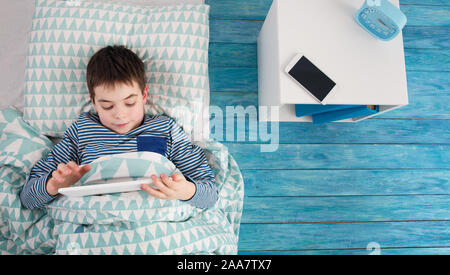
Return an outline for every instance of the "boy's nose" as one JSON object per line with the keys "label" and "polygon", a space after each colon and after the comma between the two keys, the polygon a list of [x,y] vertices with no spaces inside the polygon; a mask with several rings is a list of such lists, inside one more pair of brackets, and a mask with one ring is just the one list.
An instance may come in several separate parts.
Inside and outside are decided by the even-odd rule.
{"label": "boy's nose", "polygon": [[114,113],[115,118],[120,119],[125,118],[126,116],[126,110],[123,108],[120,107],[116,108],[116,110],[115,115]]}

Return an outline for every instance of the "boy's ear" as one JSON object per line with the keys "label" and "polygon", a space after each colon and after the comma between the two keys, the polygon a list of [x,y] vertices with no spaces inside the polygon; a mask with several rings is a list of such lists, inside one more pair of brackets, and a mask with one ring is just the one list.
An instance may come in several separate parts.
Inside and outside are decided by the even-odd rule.
{"label": "boy's ear", "polygon": [[148,90],[149,90],[147,85],[145,85],[143,96],[144,105],[145,103],[146,105],[148,98]]}
{"label": "boy's ear", "polygon": [[90,98],[92,105],[96,113],[97,112],[98,113],[97,107],[95,103],[95,100],[92,98]]}

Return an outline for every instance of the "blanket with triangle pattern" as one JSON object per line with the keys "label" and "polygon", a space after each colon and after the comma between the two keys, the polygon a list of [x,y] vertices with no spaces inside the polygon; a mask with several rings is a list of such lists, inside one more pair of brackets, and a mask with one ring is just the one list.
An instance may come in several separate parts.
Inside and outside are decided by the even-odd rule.
{"label": "blanket with triangle pattern", "polygon": [[[99,196],[73,197],[61,196],[43,209],[30,210],[23,207],[20,202],[19,193],[33,165],[51,150],[52,143],[22,120],[21,113],[13,109],[7,109],[0,112],[0,212],[1,216],[0,231],[0,254],[236,254],[243,203],[243,180],[237,164],[222,144],[212,141],[207,141],[200,145],[204,150],[217,181],[220,196],[214,207],[207,209],[200,209],[178,200],[169,201],[152,198],[142,191],[112,194]],[[146,152],[135,152],[100,158],[92,164],[92,169],[79,183],[102,180],[106,182],[113,178],[120,177],[141,178],[153,173],[163,173],[171,174],[178,171],[170,161],[158,154]]]}

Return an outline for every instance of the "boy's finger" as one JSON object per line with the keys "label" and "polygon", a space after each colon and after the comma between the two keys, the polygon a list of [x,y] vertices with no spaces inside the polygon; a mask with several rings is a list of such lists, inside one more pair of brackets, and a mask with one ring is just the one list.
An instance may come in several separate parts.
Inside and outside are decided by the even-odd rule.
{"label": "boy's finger", "polygon": [[[155,176],[154,178],[152,175],[152,182],[160,191],[161,192],[167,195],[170,195],[171,189],[168,188],[160,179]],[[156,177],[156,181],[155,179]]]}
{"label": "boy's finger", "polygon": [[148,193],[150,195],[157,198],[161,199],[165,199],[168,197],[165,194],[153,188],[147,184],[142,184],[141,187],[141,189]]}
{"label": "boy's finger", "polygon": [[53,171],[51,175],[53,180],[57,182],[57,183],[61,183],[64,182],[64,179],[60,174],[58,170],[54,170],[56,171]]}
{"label": "boy's finger", "polygon": [[72,169],[70,167],[66,167],[63,171],[62,173],[64,176],[68,176],[73,174],[74,170],[73,172]]}
{"label": "boy's finger", "polygon": [[83,174],[85,173],[82,169],[81,170],[82,166],[78,166],[75,162],[71,161],[68,164],[72,170],[79,174]]}
{"label": "boy's finger", "polygon": [[76,170],[77,166],[77,164],[72,161],[71,161],[67,163],[67,167],[73,170]]}
{"label": "boy's finger", "polygon": [[90,171],[91,167],[90,164],[88,164],[80,166],[80,172],[84,174]]}
{"label": "boy's finger", "polygon": [[61,172],[61,173],[66,175],[69,174],[70,174],[70,169],[67,168],[67,166],[61,163],[59,165],[58,163],[57,170],[57,171]]}
{"label": "boy's finger", "polygon": [[174,173],[176,174],[172,174],[171,177],[173,181],[177,181],[185,178],[184,177],[183,175],[179,173]]}
{"label": "boy's finger", "polygon": [[61,163],[57,165],[57,170],[63,169],[64,166],[65,168],[65,165]]}
{"label": "boy's finger", "polygon": [[58,184],[64,182],[60,180],[62,179],[55,177],[51,177],[53,178],[49,179],[53,181],[53,184]]}
{"label": "boy's finger", "polygon": [[161,180],[166,186],[170,188],[172,184],[172,179],[167,176],[168,175],[162,174],[161,175]]}
{"label": "boy's finger", "polygon": [[50,182],[55,186],[57,186],[60,182],[53,177],[51,177],[49,181],[50,184]]}

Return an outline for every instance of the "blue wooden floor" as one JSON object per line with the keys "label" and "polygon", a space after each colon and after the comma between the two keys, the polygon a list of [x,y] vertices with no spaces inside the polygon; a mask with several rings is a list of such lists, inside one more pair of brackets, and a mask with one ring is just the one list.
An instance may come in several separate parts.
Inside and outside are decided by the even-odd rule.
{"label": "blue wooden floor", "polygon": [[[370,254],[368,248],[379,246],[381,254],[450,254],[450,107],[450,2],[446,0],[400,0],[401,8],[408,18],[408,23],[403,32],[410,105],[356,124],[337,123],[314,127],[307,123],[280,123],[280,146],[274,153],[260,153],[261,141],[250,141],[249,134],[254,134],[246,124],[246,141],[224,142],[241,168],[245,184],[244,208],[239,241],[239,254]],[[210,63],[211,105],[219,106],[225,110],[225,106],[257,106],[257,64],[256,39],[272,0],[205,0],[211,6],[210,35]]]}

